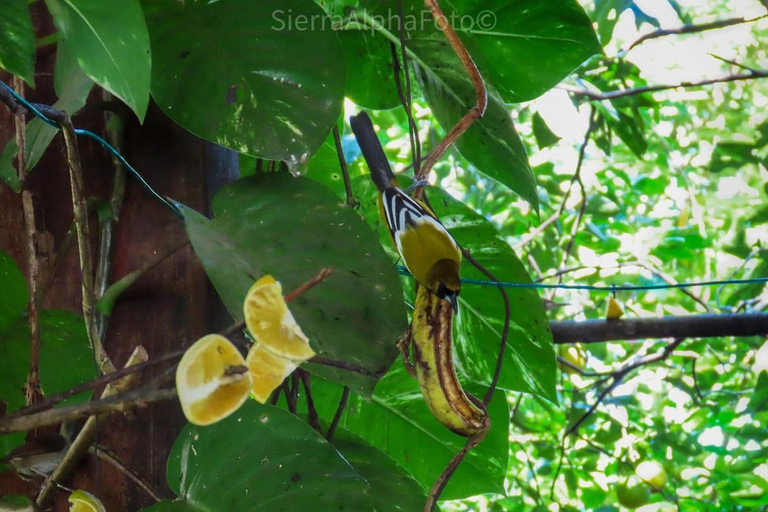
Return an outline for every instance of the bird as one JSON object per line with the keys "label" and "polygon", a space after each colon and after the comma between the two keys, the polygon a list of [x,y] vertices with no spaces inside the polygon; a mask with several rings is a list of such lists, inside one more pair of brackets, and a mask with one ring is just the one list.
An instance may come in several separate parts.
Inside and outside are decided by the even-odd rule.
{"label": "bird", "polygon": [[409,196],[398,184],[368,115],[364,111],[350,118],[350,124],[370,171],[371,177],[379,192],[378,200],[379,214],[388,227],[394,245],[405,265],[418,283],[452,305],[454,313],[458,313],[458,296],[461,288],[460,269],[462,254],[459,246],[434,213],[426,204]]}
{"label": "bird", "polygon": [[38,477],[47,477],[54,471],[63,458],[68,447],[68,443],[64,436],[54,432],[45,432],[26,440],[26,442],[10,451],[7,455],[0,459],[0,464],[7,464],[21,477],[26,480],[32,480]]}

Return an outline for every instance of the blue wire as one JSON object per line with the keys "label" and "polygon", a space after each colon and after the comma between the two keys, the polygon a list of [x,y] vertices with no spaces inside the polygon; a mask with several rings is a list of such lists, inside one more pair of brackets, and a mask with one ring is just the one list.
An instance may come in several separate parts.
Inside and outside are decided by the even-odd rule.
{"label": "blue wire", "polygon": [[[134,178],[154,197],[179,217],[182,217],[181,211],[164,197],[159,195],[130,164],[125,159],[119,152],[106,141],[96,134],[88,130],[80,129],[74,129],[76,135],[88,137],[95,140],[108,150],[114,157],[118,159]],[[44,114],[32,104],[22,97],[12,88],[0,80],[0,85],[14,97],[14,99],[38,117],[44,122],[58,129],[61,129],[60,125]]]}
{"label": "blue wire", "polygon": [[[583,290],[607,292],[622,291],[641,291],[675,289],[683,289],[695,287],[764,283],[768,283],[768,276],[746,279],[731,279],[669,284],[641,285],[578,285],[531,283],[523,283],[482,280],[466,278],[461,279],[462,283],[497,287],[535,289],[552,289]],[[398,271],[401,275],[413,277],[406,267],[398,266]]]}
{"label": "blue wire", "polygon": [[[768,283],[768,276],[748,279],[732,279],[670,284],[644,285],[610,285],[606,286],[594,285],[582,285],[527,283],[501,282],[463,278],[460,282],[475,285],[511,288],[538,289],[553,289],[582,290],[608,292],[623,291],[640,291],[674,289],[683,289],[695,287],[764,283]],[[75,134],[88,137],[98,142],[120,161],[131,174],[149,193],[179,217],[183,217],[180,209],[164,197],[159,195],[125,159],[116,149],[98,135],[90,131],[82,129],[75,129]],[[12,88],[0,80],[0,85],[14,97],[14,99],[46,123],[61,130],[59,125],[22,97]],[[398,272],[405,276],[413,276],[405,267],[398,266]]]}

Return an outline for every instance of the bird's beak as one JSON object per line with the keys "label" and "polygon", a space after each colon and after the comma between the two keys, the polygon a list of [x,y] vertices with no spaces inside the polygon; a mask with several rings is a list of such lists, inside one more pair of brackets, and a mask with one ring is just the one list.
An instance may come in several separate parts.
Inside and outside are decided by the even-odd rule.
{"label": "bird's beak", "polygon": [[448,297],[454,311],[454,314],[457,315],[458,313],[458,294],[456,293],[452,293]]}

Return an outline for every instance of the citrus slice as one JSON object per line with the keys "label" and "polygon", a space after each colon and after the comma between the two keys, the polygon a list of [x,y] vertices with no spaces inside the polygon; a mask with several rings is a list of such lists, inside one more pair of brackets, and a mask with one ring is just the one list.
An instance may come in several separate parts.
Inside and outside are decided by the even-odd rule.
{"label": "citrus slice", "polygon": [[276,355],[295,361],[304,361],[313,357],[315,353],[309,345],[309,341],[296,322],[283,297],[281,284],[270,275],[265,275],[253,284],[246,297],[244,303],[244,317],[248,329],[256,341],[269,349]]}
{"label": "citrus slice", "polygon": [[274,354],[262,344],[255,344],[249,351],[246,360],[246,364],[249,370],[252,381],[252,394],[257,401],[264,404],[269,398],[272,392],[280,386],[284,379],[296,369],[297,365],[293,362],[287,359]]}
{"label": "citrus slice", "polygon": [[240,407],[247,398],[251,388],[251,378],[245,367],[245,360],[235,346],[226,338],[217,334],[210,334],[199,339],[186,351],[179,364],[176,373],[176,383],[178,395],[184,414],[191,423],[202,426],[214,423],[228,416]]}
{"label": "citrus slice", "polygon": [[104,506],[97,497],[85,491],[78,489],[73,492],[69,497],[70,508],[70,512],[106,512]]}

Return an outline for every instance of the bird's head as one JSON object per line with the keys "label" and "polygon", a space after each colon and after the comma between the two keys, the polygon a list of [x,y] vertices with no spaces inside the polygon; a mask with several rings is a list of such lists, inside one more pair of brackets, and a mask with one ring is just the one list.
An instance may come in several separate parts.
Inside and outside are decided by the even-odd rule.
{"label": "bird's head", "polygon": [[459,263],[454,260],[448,259],[441,259],[431,268],[429,288],[440,298],[449,302],[452,306],[455,313],[458,313],[458,297],[461,287],[459,275]]}

